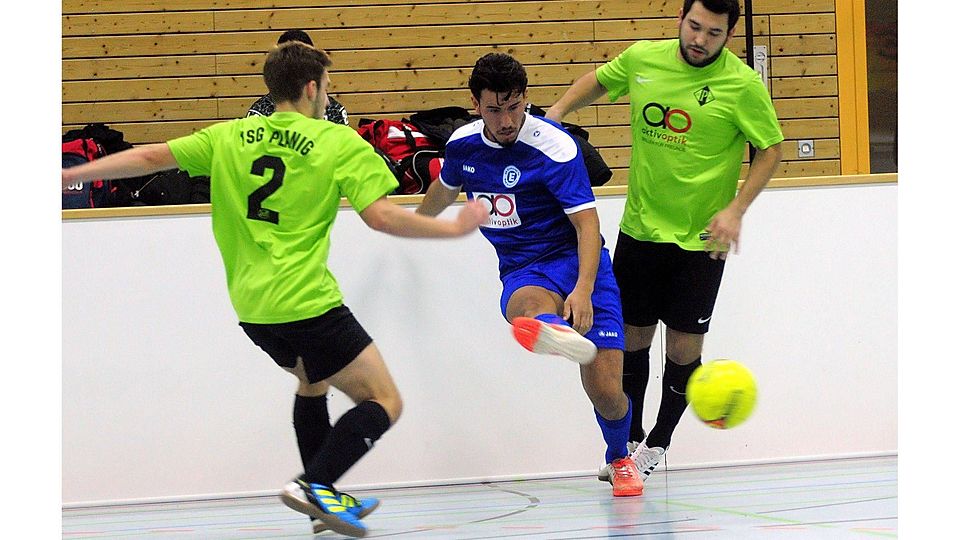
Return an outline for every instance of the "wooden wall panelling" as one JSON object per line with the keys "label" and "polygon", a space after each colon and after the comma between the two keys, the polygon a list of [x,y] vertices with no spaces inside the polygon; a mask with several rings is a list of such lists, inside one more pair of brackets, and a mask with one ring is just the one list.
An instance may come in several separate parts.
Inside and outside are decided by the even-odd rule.
{"label": "wooden wall panelling", "polygon": [[777,57],[775,62],[771,65],[770,75],[777,77],[799,77],[812,76],[837,75],[837,60],[835,56],[831,55],[822,55],[820,56],[809,56],[799,57],[783,56]]}
{"label": "wooden wall panelling", "polygon": [[[592,42],[588,39],[546,45],[539,43],[532,44],[522,43],[482,43],[457,46],[425,47],[403,47],[390,49],[340,50],[327,48],[334,62],[333,72],[385,69],[409,69],[438,68],[454,66],[472,67],[479,57],[489,52],[504,52],[510,54],[526,65],[566,63],[585,63],[609,60],[633,42],[631,41]],[[240,58],[241,62],[246,61],[258,62],[253,72],[260,73],[264,53],[257,53],[253,59],[248,55]],[[221,55],[219,64],[225,69],[233,69],[233,56]],[[321,48],[325,45],[315,41]]]}
{"label": "wooden wall panelling", "polygon": [[[309,31],[313,41],[320,47],[337,50],[405,47],[414,44],[425,46],[464,45],[483,43],[547,43],[573,41],[590,41],[593,37],[593,23],[589,21],[565,21],[561,22],[504,23],[493,25],[465,25],[401,27],[374,33],[368,28],[323,29]],[[146,50],[152,55],[231,53],[267,50],[276,43],[279,31],[265,31],[209,33],[181,33],[154,35],[102,36],[86,37],[63,37],[62,58],[125,56],[139,56]]]}
{"label": "wooden wall panelling", "polygon": [[[133,57],[94,59],[89,58],[79,59],[64,59],[62,63],[62,81],[123,79],[166,77],[207,76],[217,73],[218,56],[208,55],[206,56],[179,56]],[[262,71],[262,61],[258,68]]]}
{"label": "wooden wall panelling", "polygon": [[[608,166],[612,168],[625,168],[629,166],[630,160],[630,147],[610,147],[608,148],[600,148],[599,150]],[[817,158],[831,160],[839,159],[840,155],[840,150],[839,139],[821,139],[816,141],[816,150]],[[784,161],[794,161],[798,159],[796,145],[788,145],[784,147]],[[744,163],[747,163],[747,152],[745,152]]]}
{"label": "wooden wall panelling", "polygon": [[773,100],[774,106],[780,119],[837,117],[838,101],[836,97],[815,97],[813,98],[778,98]]}
{"label": "wooden wall panelling", "polygon": [[834,0],[804,0],[801,2],[790,0],[755,0],[752,4],[755,13],[772,14],[799,14],[822,13],[832,13],[835,8]]}
{"label": "wooden wall panelling", "polygon": [[[265,2],[261,0],[126,0],[121,4],[114,0],[63,0],[62,11],[63,15],[72,14],[151,12],[190,11],[241,9],[263,9]],[[502,2],[502,0],[338,0],[328,0],[324,5],[345,8],[360,5],[429,4],[451,4],[458,3],[469,4],[489,2]],[[317,0],[269,0],[270,7],[277,9],[310,7],[317,5]],[[517,4],[524,2],[537,3],[533,0],[512,0]]]}
{"label": "wooden wall panelling", "polygon": [[[832,176],[839,174],[840,166],[840,160],[811,160],[807,161],[783,161],[773,177],[777,178]],[[626,185],[628,178],[628,168],[612,168],[613,175],[610,181],[604,185],[615,186]],[[746,176],[748,167],[745,163],[741,169],[741,179]]]}
{"label": "wooden wall panelling", "polygon": [[451,5],[447,4],[423,5],[361,6],[330,8],[325,7],[279,10],[218,11],[216,18],[217,31],[240,30],[254,28],[268,28],[279,31],[294,27],[315,29],[345,27],[401,27],[405,26],[475,24],[486,25],[508,23],[519,21],[534,22],[555,21],[585,21],[623,18],[624,14],[641,7],[649,9],[649,1],[627,0],[552,0],[537,2],[500,1],[496,2]]}
{"label": "wooden wall panelling", "polygon": [[[122,131],[125,140],[136,145],[162,142],[189,134],[199,130],[218,121],[219,120],[170,120],[159,122],[148,122],[130,123],[122,122],[110,123],[109,127]],[[86,124],[68,124],[63,126],[64,133],[71,129],[81,128]]]}
{"label": "wooden wall panelling", "polygon": [[[679,1],[625,0],[361,0],[357,1],[271,0],[269,10],[258,0],[67,0],[63,1],[63,130],[98,121],[109,122],[135,144],[161,141],[190,133],[218,120],[243,116],[249,104],[266,91],[260,73],[265,55],[283,28],[304,27],[318,45],[329,50],[334,61],[332,93],[347,106],[352,126],[362,117],[402,117],[423,109],[450,105],[471,106],[466,81],[476,57],[495,49],[513,54],[529,68],[531,102],[546,107],[556,100],[573,80],[620,53],[637,39],[675,38]],[[835,1],[754,0],[754,42],[768,45],[771,90],[787,141],[779,175],[837,174],[839,161]],[[567,119],[590,129],[591,139],[615,170],[614,182],[625,178],[630,142],[628,101],[624,98],[611,105],[604,98]],[[797,158],[795,139],[817,139],[817,160]],[[746,54],[742,21],[728,47],[743,58]]]}
{"label": "wooden wall panelling", "polygon": [[[334,62],[331,72],[337,74],[353,71],[397,69],[402,70],[457,66],[470,68],[477,58],[488,52],[498,51],[510,53],[526,65],[577,63],[588,63],[610,59],[632,43],[628,41],[594,43],[582,41],[571,42],[545,47],[541,44],[519,44],[500,47],[493,45],[472,45],[452,47],[430,47],[329,51]],[[261,75],[266,52],[214,54],[201,56],[180,55],[68,59],[63,61],[63,80],[148,78],[178,76],[243,75]]]}
{"label": "wooden wall panelling", "polygon": [[140,14],[107,14],[85,15],[65,15],[62,20],[62,36],[96,36],[119,35],[158,34],[192,32],[210,32],[215,30],[214,18],[215,12],[207,11],[205,12],[180,12],[144,15]]}
{"label": "wooden wall panelling", "polygon": [[151,122],[173,120],[221,119],[217,99],[185,99],[183,100],[163,100],[112,102],[64,103],[62,109],[62,121],[66,124],[84,124],[91,116],[104,123],[127,122]]}

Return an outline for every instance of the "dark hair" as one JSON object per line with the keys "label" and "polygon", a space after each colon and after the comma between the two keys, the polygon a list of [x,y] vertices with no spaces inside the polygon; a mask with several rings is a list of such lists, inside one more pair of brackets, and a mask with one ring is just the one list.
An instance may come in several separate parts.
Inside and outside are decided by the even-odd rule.
{"label": "dark hair", "polygon": [[264,63],[263,74],[264,81],[274,102],[297,101],[302,97],[303,89],[310,81],[316,81],[319,85],[324,77],[326,70],[332,63],[328,55],[323,51],[298,41],[292,41],[279,45],[269,53]]}
{"label": "dark hair", "polygon": [[684,0],[683,10],[684,18],[688,15],[694,3],[699,2],[709,11],[716,14],[726,14],[728,17],[728,32],[735,26],[740,16],[740,8],[738,0]]}
{"label": "dark hair", "polygon": [[294,30],[288,30],[281,35],[277,42],[278,45],[291,41],[298,41],[312,46],[313,42],[307,33],[302,30],[296,29]]}
{"label": "dark hair", "polygon": [[469,79],[469,87],[473,96],[479,100],[483,90],[488,90],[498,94],[505,92],[522,94],[527,88],[527,76],[524,66],[512,56],[502,53],[488,53],[477,60]]}

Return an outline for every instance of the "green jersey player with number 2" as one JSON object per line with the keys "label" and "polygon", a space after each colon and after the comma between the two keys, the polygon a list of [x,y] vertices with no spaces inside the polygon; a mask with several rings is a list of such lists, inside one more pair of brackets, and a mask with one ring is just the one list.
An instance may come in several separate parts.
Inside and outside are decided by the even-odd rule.
{"label": "green jersey player with number 2", "polygon": [[[255,116],[215,124],[191,135],[162,143],[141,146],[62,171],[62,186],[94,180],[133,177],[173,168],[211,177],[211,212],[214,236],[222,256],[230,298],[245,333],[279,365],[299,378],[292,417],[305,473],[285,485],[280,496],[286,505],[311,517],[315,533],[328,528],[347,536],[364,537],[368,531],[361,519],[377,507],[378,500],[359,500],[335,489],[334,484],[397,421],[403,403],[377,346],[345,305],[336,280],[327,267],[331,229],[343,197],[372,229],[403,237],[458,237],[472,232],[489,217],[481,202],[468,201],[453,220],[442,220],[410,212],[386,200],[398,184],[375,150],[349,127],[322,120],[327,101],[330,59],[325,52],[299,42],[287,42],[271,51],[264,64],[264,81],[277,103],[275,115]],[[357,404],[331,426],[326,401],[330,385],[340,390]]]}

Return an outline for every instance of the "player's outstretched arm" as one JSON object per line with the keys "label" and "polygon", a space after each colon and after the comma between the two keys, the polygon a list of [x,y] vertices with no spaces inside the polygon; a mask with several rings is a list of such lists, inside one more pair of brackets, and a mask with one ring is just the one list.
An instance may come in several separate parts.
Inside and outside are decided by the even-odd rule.
{"label": "player's outstretched arm", "polygon": [[438,215],[455,201],[460,191],[459,189],[449,189],[443,185],[440,181],[434,181],[429,185],[428,189],[416,211],[419,215],[434,216]]}
{"label": "player's outstretched arm", "polygon": [[177,168],[178,164],[166,143],[158,143],[128,149],[78,166],[62,169],[62,188],[79,183],[102,179],[111,179],[137,177],[160,171]]}
{"label": "player's outstretched arm", "polygon": [[454,220],[438,219],[407,210],[388,201],[384,196],[362,210],[360,215],[364,222],[372,229],[396,236],[412,238],[438,238],[463,236],[475,230],[488,219],[488,213],[483,204],[477,201],[467,201]]}
{"label": "player's outstretched arm", "polygon": [[562,120],[566,115],[591,104],[606,93],[606,88],[598,81],[595,70],[585,74],[575,81],[572,85],[556,103],[547,110],[545,116],[558,122]]}

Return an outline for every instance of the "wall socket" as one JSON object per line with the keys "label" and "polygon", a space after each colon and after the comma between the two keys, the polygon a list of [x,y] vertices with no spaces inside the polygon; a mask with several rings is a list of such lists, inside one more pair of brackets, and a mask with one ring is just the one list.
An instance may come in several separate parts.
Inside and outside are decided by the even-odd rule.
{"label": "wall socket", "polygon": [[815,157],[815,151],[814,140],[807,139],[803,140],[797,140],[798,150],[798,158],[810,158]]}

